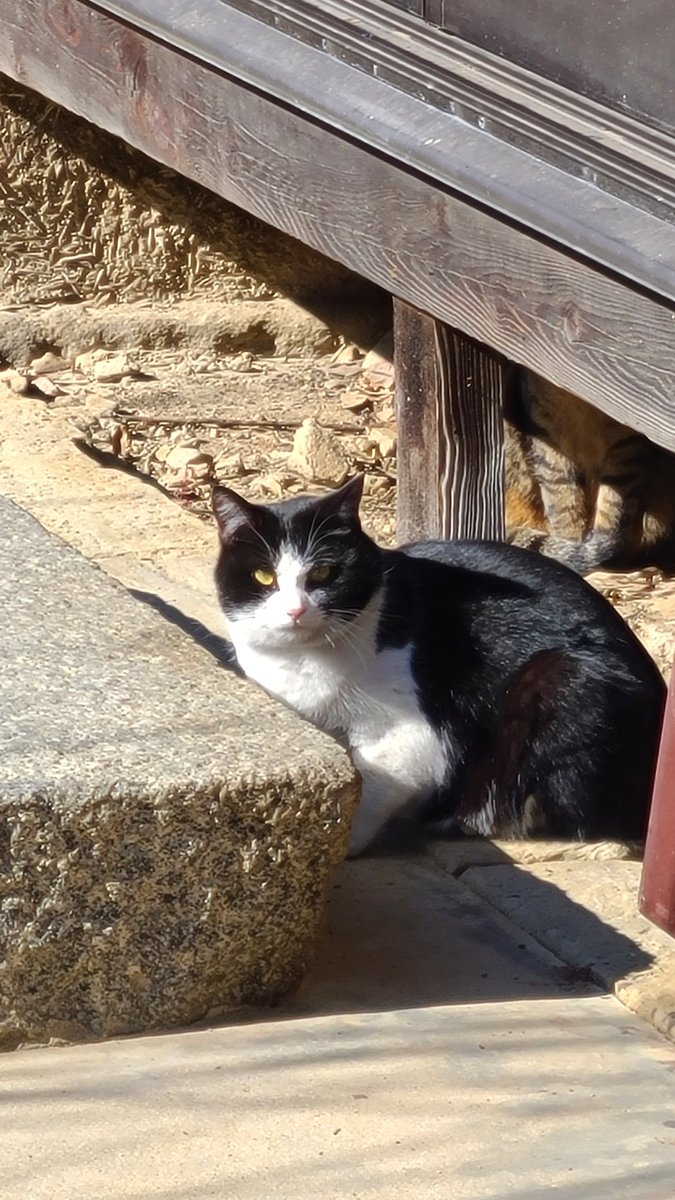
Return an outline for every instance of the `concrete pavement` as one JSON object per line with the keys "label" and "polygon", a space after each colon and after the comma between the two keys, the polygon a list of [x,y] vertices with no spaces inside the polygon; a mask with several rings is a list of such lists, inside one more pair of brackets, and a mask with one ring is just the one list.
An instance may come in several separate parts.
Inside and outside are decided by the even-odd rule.
{"label": "concrete pavement", "polygon": [[[343,1200],[541,1200],[552,1192],[563,1200],[671,1200],[675,1192],[675,1047],[610,994],[615,988],[627,1004],[672,1032],[667,991],[675,977],[674,944],[636,915],[638,867],[622,848],[466,843],[433,845],[343,864],[334,878],[316,958],[299,989],[274,1008],[246,1008],[221,1019],[221,1025],[85,1045],[55,1045],[0,1056],[3,1200],[146,1200]],[[177,575],[164,579],[155,558],[152,589],[175,605]],[[100,520],[96,558],[106,559],[106,522]],[[190,643],[181,653],[201,665],[204,650]],[[123,568],[129,584],[139,586],[130,552]],[[157,543],[162,505],[154,496],[146,511],[157,507]],[[60,945],[67,953],[71,934],[65,926]],[[203,687],[186,666],[190,689]],[[123,529],[121,497],[115,529]]]}
{"label": "concrete pavement", "polygon": [[229,1026],[80,1046],[19,1051],[0,1060],[0,1115],[3,1131],[3,1200],[471,1200],[540,1200],[552,1193],[562,1200],[671,1200],[675,1190],[675,1047],[643,1023],[501,917],[459,881],[447,887],[436,867],[394,858],[345,863],[335,882],[317,962],[299,993],[280,1009],[238,1015]]}

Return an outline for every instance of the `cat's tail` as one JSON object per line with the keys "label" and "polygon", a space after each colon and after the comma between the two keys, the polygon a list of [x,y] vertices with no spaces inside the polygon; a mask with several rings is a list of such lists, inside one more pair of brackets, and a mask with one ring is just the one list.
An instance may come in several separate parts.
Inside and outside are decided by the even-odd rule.
{"label": "cat's tail", "polygon": [[509,539],[510,544],[534,551],[557,560],[581,575],[586,575],[594,571],[612,564],[619,554],[621,546],[615,532],[610,530],[593,530],[582,541],[578,542],[558,537],[536,529],[521,527]]}

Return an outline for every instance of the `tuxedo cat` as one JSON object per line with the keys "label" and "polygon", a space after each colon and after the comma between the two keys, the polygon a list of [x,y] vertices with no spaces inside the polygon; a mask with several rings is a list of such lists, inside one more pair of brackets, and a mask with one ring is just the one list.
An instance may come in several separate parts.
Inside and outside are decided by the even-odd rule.
{"label": "tuxedo cat", "polygon": [[651,659],[610,604],[568,568],[526,550],[491,542],[421,542],[393,550],[381,549],[361,529],[358,512],[363,478],[354,479],[336,492],[264,505],[250,503],[229,488],[214,488],[213,504],[222,545],[215,578],[229,636],[244,674],[347,746],[363,781],[362,799],[352,826],[351,854],[363,852],[393,816],[404,813],[440,822],[446,830],[500,836],[537,833],[574,838],[642,837],[644,831],[665,692],[664,683]]}

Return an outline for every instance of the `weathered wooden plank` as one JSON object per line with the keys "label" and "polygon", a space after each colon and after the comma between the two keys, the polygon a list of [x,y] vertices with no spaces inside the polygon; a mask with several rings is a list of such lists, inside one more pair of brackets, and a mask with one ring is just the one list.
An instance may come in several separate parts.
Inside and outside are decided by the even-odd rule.
{"label": "weathered wooden plank", "polygon": [[675,937],[675,667],[669,690],[655,780],[640,891],[640,909],[649,919]]}
{"label": "weathered wooden plank", "polygon": [[440,376],[442,370],[446,405],[442,413],[442,433],[446,446],[446,470],[441,491],[444,503],[444,521],[450,537],[471,537],[503,540],[505,533],[504,506],[504,441],[503,408],[504,392],[509,371],[506,362],[487,348],[458,332],[438,323],[435,333]]}
{"label": "weathered wooden plank", "polygon": [[398,299],[394,301],[394,353],[396,404],[398,432],[397,473],[397,537],[400,542],[448,536],[443,519],[442,482],[445,471],[444,448],[439,417],[439,384],[434,342],[429,328],[436,325],[434,319]]}
{"label": "weathered wooden plank", "polygon": [[419,308],[576,393],[675,451],[675,310],[465,202],[429,182],[306,119],[77,0],[0,0],[4,36],[0,45],[0,69],[288,233],[348,265]]}
{"label": "weathered wooden plank", "polygon": [[504,538],[503,394],[508,372],[506,363],[488,349],[400,300],[394,300],[396,390],[399,433],[397,519],[399,539],[405,541],[423,537],[459,538],[463,537]]}

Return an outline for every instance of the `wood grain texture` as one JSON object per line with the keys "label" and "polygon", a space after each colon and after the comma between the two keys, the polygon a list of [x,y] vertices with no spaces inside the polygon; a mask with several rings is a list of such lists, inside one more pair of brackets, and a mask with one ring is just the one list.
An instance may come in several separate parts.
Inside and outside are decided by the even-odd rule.
{"label": "wood grain texture", "polygon": [[0,44],[0,69],[289,234],[335,258],[420,309],[577,394],[665,446],[675,451],[675,310],[448,193],[425,180],[314,123],[77,0],[0,0],[4,36]]}
{"label": "wood grain texture", "polygon": [[509,371],[506,363],[487,348],[400,300],[394,305],[394,334],[398,422],[399,428],[397,521],[399,538],[405,541],[423,537],[504,539],[504,464],[502,404]]}

